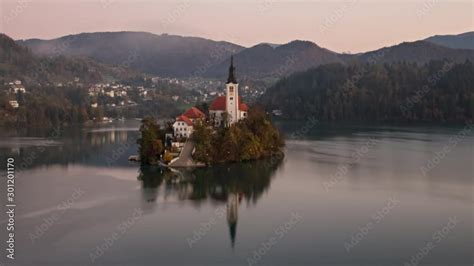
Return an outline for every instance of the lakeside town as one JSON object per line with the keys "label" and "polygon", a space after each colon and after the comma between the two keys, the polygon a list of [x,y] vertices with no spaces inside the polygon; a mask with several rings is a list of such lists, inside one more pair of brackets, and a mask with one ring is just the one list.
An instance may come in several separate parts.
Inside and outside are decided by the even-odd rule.
{"label": "lakeside town", "polygon": [[[158,98],[172,102],[182,106],[193,105],[202,102],[207,102],[215,97],[224,95],[223,82],[219,80],[206,79],[200,78],[185,79],[154,77],[149,78],[145,77],[134,84],[117,82],[86,84],[76,77],[72,80],[65,82],[60,82],[52,84],[34,84],[33,86],[37,88],[53,86],[57,88],[68,87],[72,87],[79,88],[88,94],[89,107],[93,109],[101,108],[112,109],[118,109],[128,107],[135,107],[145,102],[154,100]],[[23,106],[22,104],[23,94],[29,93],[28,86],[22,80],[18,79],[3,83],[4,92],[6,92],[8,103],[12,109],[17,109]],[[241,88],[242,95],[247,101],[252,102],[258,99],[265,91],[264,87],[253,87],[246,85]],[[102,120],[106,122],[115,118],[102,117]]]}

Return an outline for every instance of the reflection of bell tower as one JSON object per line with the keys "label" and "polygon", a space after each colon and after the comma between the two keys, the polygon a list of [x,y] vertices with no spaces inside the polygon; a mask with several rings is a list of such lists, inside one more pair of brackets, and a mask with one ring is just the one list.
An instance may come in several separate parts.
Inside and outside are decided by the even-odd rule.
{"label": "reflection of bell tower", "polygon": [[228,114],[228,123],[231,124],[237,122],[239,118],[239,106],[238,100],[239,102],[238,84],[235,75],[235,68],[233,64],[233,55],[231,58],[231,64],[229,68],[229,73],[226,85],[226,111]]}
{"label": "reflection of bell tower", "polygon": [[235,193],[231,193],[228,195],[227,204],[227,219],[229,227],[232,249],[235,245],[236,231],[238,216],[239,196]]}

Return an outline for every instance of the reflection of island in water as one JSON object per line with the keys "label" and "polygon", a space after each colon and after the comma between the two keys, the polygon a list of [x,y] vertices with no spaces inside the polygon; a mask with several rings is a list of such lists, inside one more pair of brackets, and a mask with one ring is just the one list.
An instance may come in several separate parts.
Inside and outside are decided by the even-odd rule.
{"label": "reflection of island in water", "polygon": [[186,202],[198,206],[204,202],[210,202],[216,204],[226,204],[227,220],[229,228],[232,248],[235,243],[238,218],[238,209],[243,199],[249,204],[256,204],[265,191],[267,191],[276,170],[281,166],[282,160],[273,158],[258,161],[235,164],[213,166],[213,167],[184,171],[175,171],[154,167],[149,167],[145,166],[140,169],[140,174],[138,178],[142,183],[142,190],[144,201],[143,211],[147,212],[151,212],[156,205],[156,202]]}

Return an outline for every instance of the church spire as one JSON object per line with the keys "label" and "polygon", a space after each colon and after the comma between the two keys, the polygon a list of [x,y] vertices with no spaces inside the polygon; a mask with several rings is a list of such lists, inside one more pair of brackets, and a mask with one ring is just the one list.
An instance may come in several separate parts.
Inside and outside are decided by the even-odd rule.
{"label": "church spire", "polygon": [[237,84],[236,78],[235,75],[235,68],[233,64],[233,54],[231,57],[231,64],[229,68],[229,73],[227,83],[232,83]]}

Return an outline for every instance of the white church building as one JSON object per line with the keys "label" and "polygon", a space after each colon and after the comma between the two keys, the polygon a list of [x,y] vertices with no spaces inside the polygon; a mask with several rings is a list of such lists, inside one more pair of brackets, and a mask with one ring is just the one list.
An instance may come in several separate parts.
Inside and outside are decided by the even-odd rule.
{"label": "white church building", "polygon": [[[231,57],[231,63],[225,91],[225,96],[218,96],[211,104],[209,108],[209,115],[208,119],[215,127],[224,126],[229,126],[247,117],[248,105],[244,104],[239,96],[238,84],[235,77],[235,68],[233,65],[233,57]],[[192,107],[184,113],[178,117],[176,119],[172,126],[173,128],[173,134],[175,137],[186,138],[190,137],[194,130],[194,124],[202,120],[206,119],[206,115],[196,107]]]}
{"label": "white church building", "polygon": [[227,120],[226,126],[231,125],[236,122],[247,117],[248,107],[247,105],[243,103],[239,95],[239,85],[236,79],[235,74],[235,68],[233,64],[233,55],[231,58],[231,64],[229,68],[229,72],[228,77],[226,84],[225,96],[218,96],[211,104],[209,108],[209,112],[210,120],[214,122],[214,126],[220,126]]}

